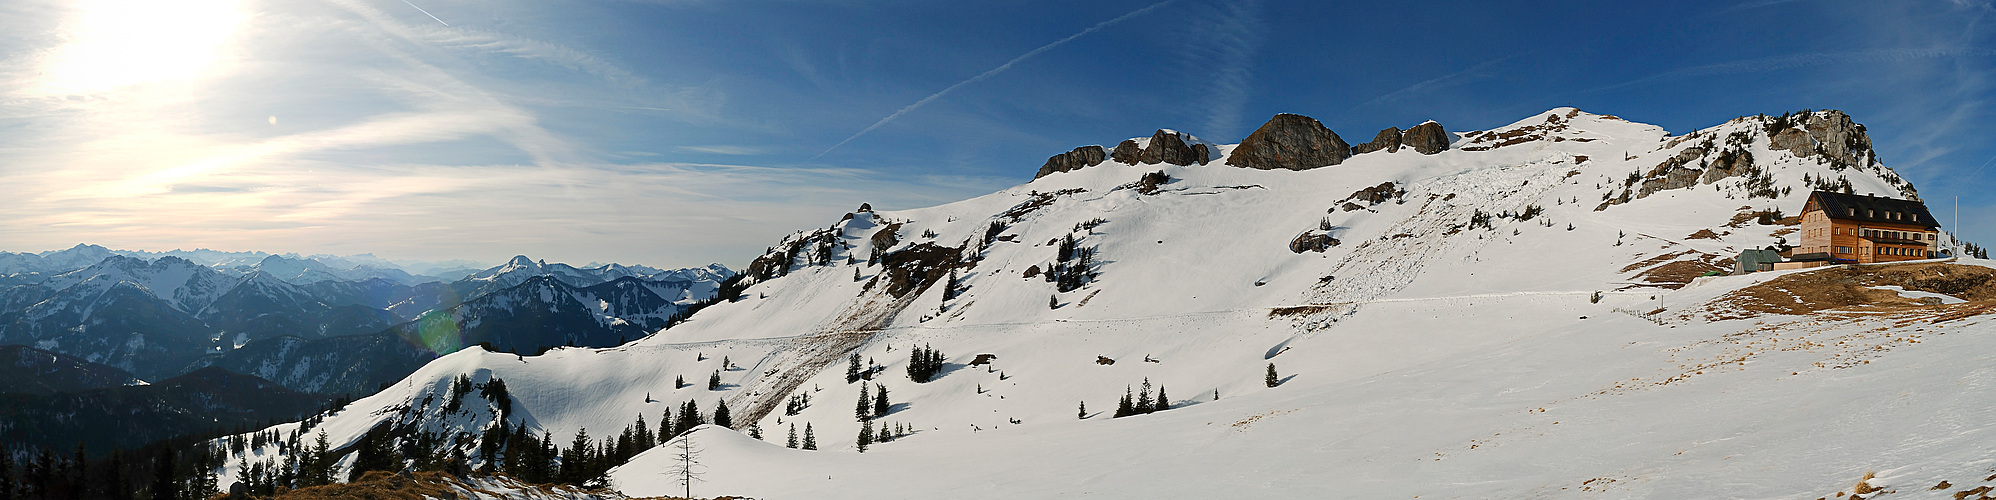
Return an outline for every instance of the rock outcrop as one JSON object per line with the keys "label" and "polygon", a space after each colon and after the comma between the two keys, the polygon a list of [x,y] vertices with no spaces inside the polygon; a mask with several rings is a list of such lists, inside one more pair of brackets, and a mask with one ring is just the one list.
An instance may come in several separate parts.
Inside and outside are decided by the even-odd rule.
{"label": "rock outcrop", "polygon": [[1338,246],[1341,241],[1331,236],[1325,231],[1312,229],[1304,232],[1293,238],[1289,245],[1290,252],[1301,254],[1306,251],[1323,252],[1332,247]]}
{"label": "rock outcrop", "polygon": [[1856,123],[1846,114],[1835,109],[1819,112],[1805,112],[1794,116],[1784,115],[1769,125],[1771,149],[1787,150],[1800,157],[1808,157],[1823,153],[1832,162],[1847,167],[1867,166],[1875,161],[1871,143],[1863,125]]}
{"label": "rock outcrop", "polygon": [[1117,162],[1131,165],[1135,165],[1139,163],[1139,159],[1142,153],[1142,149],[1134,139],[1130,139],[1121,142],[1111,153],[1110,159]]}
{"label": "rock outcrop", "polygon": [[1432,155],[1448,149],[1450,142],[1449,135],[1438,122],[1428,121],[1405,131],[1400,142],[1404,145],[1424,155]]}
{"label": "rock outcrop", "polygon": [[1206,158],[1202,157],[1195,158],[1197,152],[1182,140],[1176,132],[1159,129],[1152,136],[1148,145],[1139,156],[1139,162],[1146,164],[1168,163],[1174,165],[1189,165],[1195,163],[1205,164]]}
{"label": "rock outcrop", "polygon": [[1354,155],[1384,150],[1389,153],[1396,152],[1401,147],[1403,132],[1396,127],[1390,127],[1379,132],[1371,142],[1353,146],[1352,151]]}
{"label": "rock outcrop", "polygon": [[1039,170],[1035,177],[1035,179],[1054,173],[1071,171],[1100,164],[1105,160],[1106,150],[1098,145],[1090,145],[1076,148],[1068,152],[1052,156],[1047,161]]}
{"label": "rock outcrop", "polygon": [[1316,120],[1306,116],[1284,113],[1276,115],[1250,135],[1233,150],[1227,161],[1228,165],[1240,167],[1267,170],[1277,169],[1304,170],[1339,164],[1351,156],[1351,148],[1339,136]]}

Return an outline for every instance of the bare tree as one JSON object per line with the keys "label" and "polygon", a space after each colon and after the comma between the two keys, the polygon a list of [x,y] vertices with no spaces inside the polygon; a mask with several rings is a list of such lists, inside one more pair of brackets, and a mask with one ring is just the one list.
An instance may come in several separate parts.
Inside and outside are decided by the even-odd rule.
{"label": "bare tree", "polygon": [[692,499],[691,486],[694,482],[700,481],[705,469],[700,463],[698,456],[702,450],[691,444],[693,434],[689,433],[681,436],[673,456],[674,461],[672,466],[668,468],[668,473],[676,477],[677,481],[685,487],[685,496]]}

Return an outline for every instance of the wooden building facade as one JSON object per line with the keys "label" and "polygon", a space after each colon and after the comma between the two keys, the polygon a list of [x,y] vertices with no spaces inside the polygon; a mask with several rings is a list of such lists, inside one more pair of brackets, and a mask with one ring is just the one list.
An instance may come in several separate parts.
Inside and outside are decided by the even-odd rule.
{"label": "wooden building facade", "polygon": [[1793,250],[1794,260],[1825,260],[1849,263],[1868,263],[1926,259],[1938,256],[1938,223],[1921,201],[1819,191],[1814,191],[1802,211],[1798,245]]}

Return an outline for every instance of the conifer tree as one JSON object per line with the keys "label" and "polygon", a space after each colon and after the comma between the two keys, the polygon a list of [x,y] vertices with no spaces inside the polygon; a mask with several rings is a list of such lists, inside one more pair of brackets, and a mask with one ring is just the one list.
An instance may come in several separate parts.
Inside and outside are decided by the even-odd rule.
{"label": "conifer tree", "polygon": [[858,381],[860,377],[860,358],[859,354],[855,352],[849,357],[849,363],[846,374],[846,379],[847,383],[852,383]]}
{"label": "conifer tree", "polygon": [[1158,388],[1157,396],[1155,402],[1155,411],[1169,410],[1169,400],[1166,395],[1164,387],[1160,384]]}
{"label": "conifer tree", "polygon": [[752,422],[748,428],[748,432],[749,436],[758,440],[763,440],[763,434],[758,422]]}
{"label": "conifer tree", "polygon": [[639,450],[648,449],[655,445],[654,437],[648,425],[640,413],[635,424],[634,446]]}
{"label": "conifer tree", "polygon": [[1150,413],[1154,408],[1153,401],[1150,393],[1151,385],[1146,376],[1142,383],[1133,407],[1134,413],[1141,414]]}
{"label": "conifer tree", "polygon": [[14,493],[16,489],[13,473],[14,467],[10,453],[0,453],[0,500],[14,500]]}
{"label": "conifer tree", "polygon": [[802,449],[807,450],[818,450],[811,424],[807,421]]}
{"label": "conifer tree", "polygon": [[884,424],[878,429],[878,432],[875,438],[875,442],[886,442],[890,441],[894,438],[889,432],[888,425]]}
{"label": "conifer tree", "polygon": [[732,420],[730,412],[724,400],[719,400],[714,415],[714,424],[723,427],[732,428]]}
{"label": "conifer tree", "polygon": [[179,500],[180,495],[179,482],[177,478],[174,451],[169,447],[162,451],[154,466],[154,478],[151,488],[152,500]]}
{"label": "conifer tree", "polygon": [[1126,385],[1126,393],[1121,397],[1117,410],[1112,417],[1117,418],[1132,415],[1134,407],[1130,387]]}
{"label": "conifer tree", "polygon": [[730,358],[727,356],[725,354],[722,362],[722,366],[723,370],[732,368],[732,364]]}
{"label": "conifer tree", "polygon": [[721,386],[720,372],[716,369],[710,377],[708,384],[708,390],[712,391],[715,390],[719,390]]}
{"label": "conifer tree", "polygon": [[874,435],[870,421],[865,421],[856,439],[856,445],[859,453],[864,453],[868,447],[873,441]]}
{"label": "conifer tree", "polygon": [[683,388],[687,385],[684,380],[683,375],[678,375],[675,379],[675,389]]}
{"label": "conifer tree", "polygon": [[705,423],[698,410],[696,402],[690,400],[682,406],[675,427],[675,435],[682,434],[701,424]]}
{"label": "conifer tree", "polygon": [[1078,410],[1077,419],[1083,419],[1087,418],[1087,412],[1085,402],[1085,400],[1080,402]]}
{"label": "conifer tree", "polygon": [[1275,367],[1272,362],[1268,363],[1265,378],[1265,383],[1267,387],[1273,388],[1280,384],[1280,380]]}
{"label": "conifer tree", "polygon": [[657,436],[659,443],[663,444],[672,437],[676,435],[672,410],[669,406],[662,413],[660,419],[659,430]]}
{"label": "conifer tree", "polygon": [[871,420],[873,407],[871,399],[868,394],[868,388],[865,384],[861,384],[855,412],[855,416],[857,420],[864,421]]}
{"label": "conifer tree", "polygon": [[798,437],[796,428],[794,422],[789,424],[788,436],[786,442],[786,447],[791,448],[798,448]]}
{"label": "conifer tree", "polygon": [[876,383],[876,389],[873,404],[873,416],[878,417],[886,415],[891,407],[887,389],[885,389],[884,384]]}

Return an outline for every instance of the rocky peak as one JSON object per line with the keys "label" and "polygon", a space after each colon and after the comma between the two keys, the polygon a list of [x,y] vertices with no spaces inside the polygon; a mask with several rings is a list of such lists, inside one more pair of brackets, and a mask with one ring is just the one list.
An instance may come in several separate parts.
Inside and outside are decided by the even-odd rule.
{"label": "rocky peak", "polygon": [[1142,149],[1134,139],[1127,139],[1118,144],[1118,146],[1111,152],[1110,159],[1117,162],[1132,165],[1138,164]]}
{"label": "rocky peak", "polygon": [[1838,110],[1828,110],[1819,112],[1806,111],[1795,115],[1785,114],[1779,117],[1770,117],[1764,127],[1770,138],[1771,149],[1786,150],[1800,157],[1808,157],[1823,153],[1831,162],[1847,167],[1867,166],[1876,162],[1868,136],[1863,125],[1855,123],[1848,115]]}
{"label": "rocky peak", "polygon": [[[1054,173],[1072,171],[1085,167],[1097,165],[1104,161],[1106,153],[1103,147],[1096,145],[1090,145],[1076,148],[1068,152],[1051,156],[1035,175],[1035,179]],[[871,211],[869,207],[862,207],[863,211]]]}
{"label": "rocky peak", "polygon": [[1152,136],[1147,147],[1143,150],[1139,157],[1140,162],[1146,164],[1166,163],[1181,166],[1195,163],[1204,164],[1207,160],[1207,156],[1201,155],[1184,141],[1177,132],[1163,129],[1159,129]]}
{"label": "rocky peak", "polygon": [[1432,155],[1448,149],[1451,140],[1449,135],[1438,122],[1428,121],[1405,131],[1400,142],[1424,155]]}
{"label": "rocky peak", "polygon": [[1350,146],[1318,120],[1302,115],[1285,113],[1276,115],[1246,138],[1232,152],[1226,164],[1233,166],[1265,170],[1277,169],[1304,170],[1339,164],[1352,155]]}
{"label": "rocky peak", "polygon": [[1402,131],[1396,127],[1390,127],[1380,131],[1372,141],[1354,146],[1352,150],[1353,154],[1362,154],[1382,150],[1389,153],[1396,152],[1402,146]]}

